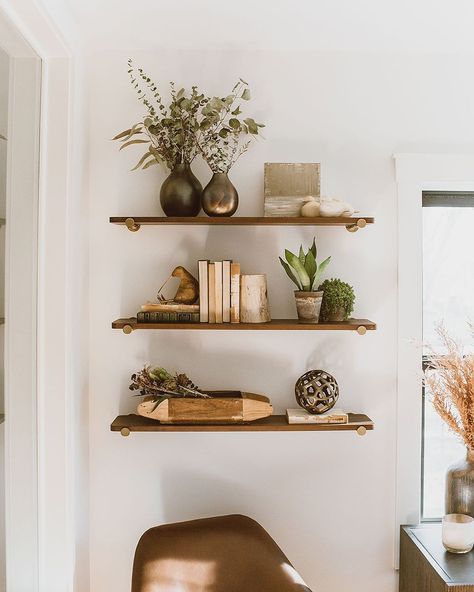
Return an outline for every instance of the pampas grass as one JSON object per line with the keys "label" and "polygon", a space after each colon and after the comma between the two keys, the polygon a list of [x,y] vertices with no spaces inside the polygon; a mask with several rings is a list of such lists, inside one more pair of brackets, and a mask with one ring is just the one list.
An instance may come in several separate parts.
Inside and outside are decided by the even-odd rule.
{"label": "pampas grass", "polygon": [[[448,426],[465,444],[469,450],[474,450],[474,355],[464,355],[462,347],[448,332],[444,326],[438,326],[437,331],[445,350],[441,355],[434,352],[429,356],[429,366],[425,373],[425,383],[430,392],[432,404],[440,417]],[[474,337],[474,330],[471,325],[471,332]]]}

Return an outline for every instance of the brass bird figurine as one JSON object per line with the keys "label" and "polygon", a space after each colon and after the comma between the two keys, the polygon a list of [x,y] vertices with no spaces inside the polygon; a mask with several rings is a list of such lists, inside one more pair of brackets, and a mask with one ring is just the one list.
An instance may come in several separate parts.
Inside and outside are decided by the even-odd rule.
{"label": "brass bird figurine", "polygon": [[[159,290],[157,296],[158,301],[164,303],[194,304],[199,299],[199,283],[183,266],[177,266]],[[171,278],[171,277],[175,277],[181,280],[177,291],[174,297],[170,300],[165,298],[162,294],[163,289]]]}
{"label": "brass bird figurine", "polygon": [[183,266],[177,266],[170,276],[179,278],[181,280],[177,291],[172,301],[182,304],[193,304],[198,300],[199,294],[199,283]]}

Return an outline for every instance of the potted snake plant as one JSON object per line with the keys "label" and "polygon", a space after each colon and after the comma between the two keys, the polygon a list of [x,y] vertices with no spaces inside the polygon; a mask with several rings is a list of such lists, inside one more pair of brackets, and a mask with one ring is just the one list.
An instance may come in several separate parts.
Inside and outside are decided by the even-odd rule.
{"label": "potted snake plant", "polygon": [[327,258],[318,265],[316,260],[317,256],[317,250],[314,237],[313,242],[306,254],[301,245],[298,256],[285,248],[285,261],[280,256],[279,259],[288,276],[298,288],[294,291],[299,322],[311,323],[315,324],[319,322],[319,317],[323,295],[323,291],[317,289],[321,277],[330,261],[331,257]]}

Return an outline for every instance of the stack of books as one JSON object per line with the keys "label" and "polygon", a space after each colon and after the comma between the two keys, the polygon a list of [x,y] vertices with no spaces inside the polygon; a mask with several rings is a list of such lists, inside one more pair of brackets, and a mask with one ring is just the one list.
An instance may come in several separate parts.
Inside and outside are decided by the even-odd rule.
{"label": "stack of books", "polygon": [[200,298],[199,311],[199,321],[205,323],[240,323],[240,264],[228,260],[212,262],[205,260],[198,261],[199,275]]}
{"label": "stack of books", "polygon": [[187,322],[192,323],[196,323],[200,321],[200,308],[199,304],[187,305],[175,303],[147,303],[141,306],[141,310],[137,314],[137,323],[182,323]]}

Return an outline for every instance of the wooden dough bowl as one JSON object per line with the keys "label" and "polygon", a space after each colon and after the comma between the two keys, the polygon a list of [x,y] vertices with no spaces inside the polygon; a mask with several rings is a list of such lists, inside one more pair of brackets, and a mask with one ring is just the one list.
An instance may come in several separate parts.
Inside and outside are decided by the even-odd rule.
{"label": "wooden dough bowl", "polygon": [[207,424],[211,425],[228,424],[240,424],[271,416],[273,409],[268,397],[261,395],[236,391],[221,391],[219,392],[208,392],[213,396],[209,398],[170,398],[163,401],[157,406],[150,397],[137,406],[137,414],[162,422],[166,424]]}

